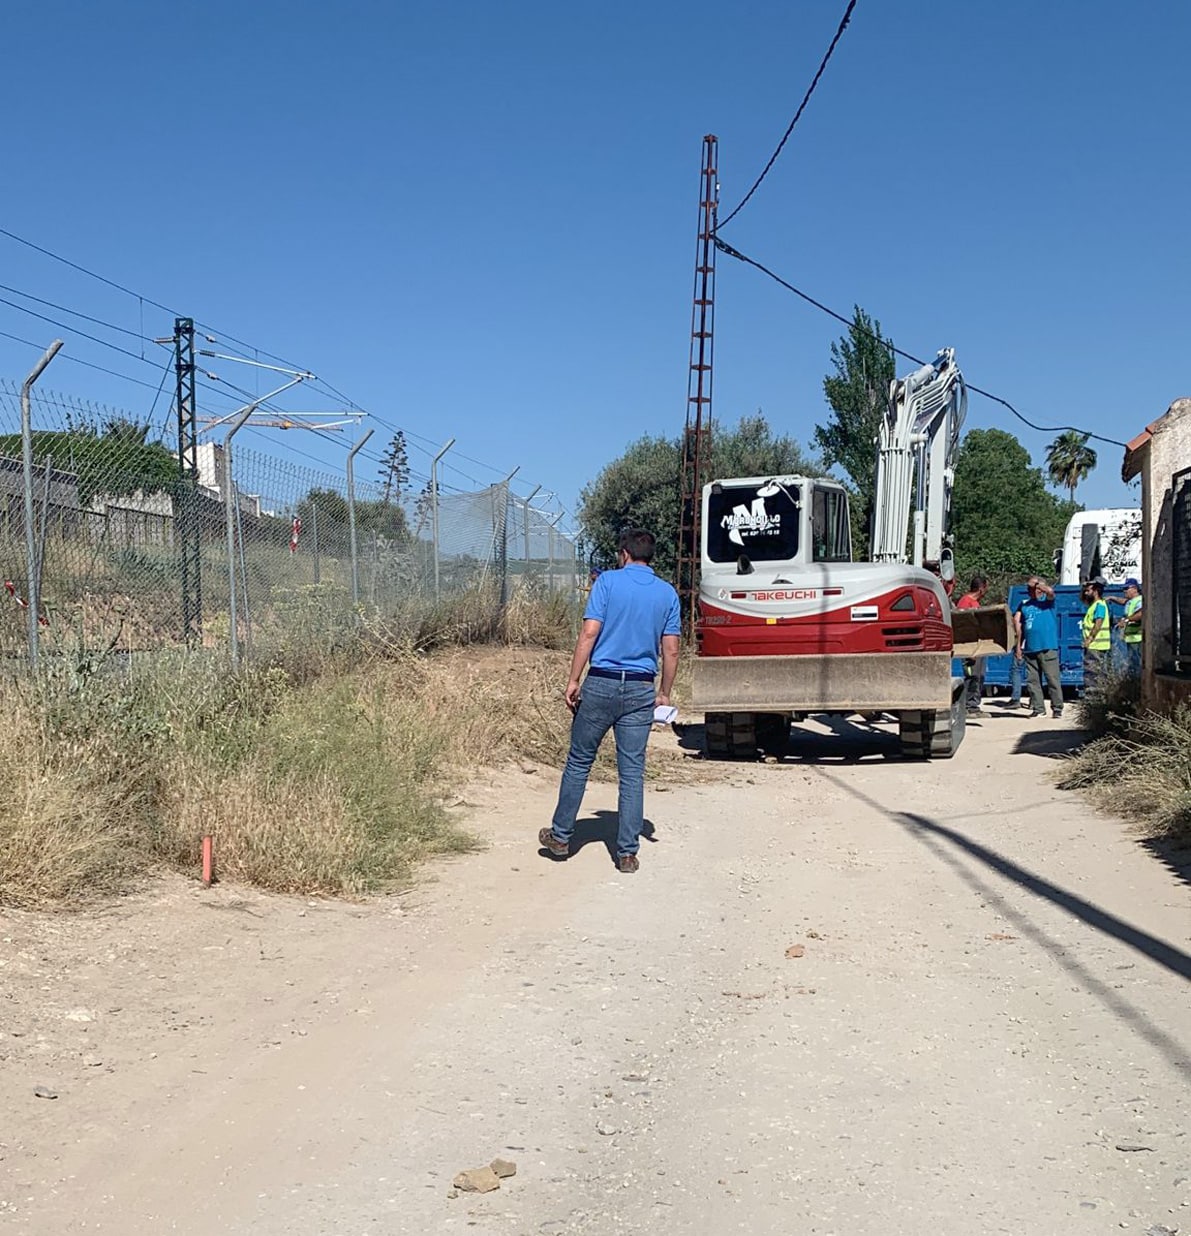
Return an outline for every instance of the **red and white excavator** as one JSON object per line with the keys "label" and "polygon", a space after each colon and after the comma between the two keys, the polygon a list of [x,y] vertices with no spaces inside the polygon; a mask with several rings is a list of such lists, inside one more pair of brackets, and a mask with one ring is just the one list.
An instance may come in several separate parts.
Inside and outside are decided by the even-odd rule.
{"label": "red and white excavator", "polygon": [[896,714],[903,754],[921,758],[951,756],[964,737],[963,679],[952,676],[952,656],[1000,652],[1011,646],[1011,627],[1004,607],[952,613],[948,593],[955,572],[948,528],[955,458],[966,407],[966,389],[952,349],[945,349],[929,364],[892,384],[878,443],[872,534],[872,562],[852,562],[848,492],[831,479],[786,476],[719,479],[704,486],[693,706],[705,714],[707,752],[718,755],[748,754],[785,745],[791,720],[810,714]]}

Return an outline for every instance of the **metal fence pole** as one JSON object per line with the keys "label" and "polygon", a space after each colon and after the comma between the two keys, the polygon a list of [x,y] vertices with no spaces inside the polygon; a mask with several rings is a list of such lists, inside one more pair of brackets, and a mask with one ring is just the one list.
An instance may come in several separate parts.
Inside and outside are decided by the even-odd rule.
{"label": "metal fence pole", "polygon": [[356,455],[374,433],[374,429],[368,429],[350,450],[347,457],[347,491],[353,608],[358,607],[359,601],[359,582],[355,504],[354,461]]}
{"label": "metal fence pole", "polygon": [[317,504],[311,501],[311,513],[313,544],[313,582],[316,586],[320,584],[320,552],[318,526]]}
{"label": "metal fence pole", "polygon": [[244,618],[245,626],[245,645],[250,657],[252,645],[252,626],[250,602],[250,593],[246,561],[245,541],[241,506],[238,500],[235,505],[237,530],[239,545],[240,576],[242,585]]}
{"label": "metal fence pole", "polygon": [[229,589],[229,632],[231,665],[233,670],[238,669],[240,661],[236,591],[236,497],[232,466],[232,440],[255,410],[255,405],[250,405],[236,418],[224,439],[223,454],[223,470],[226,537]]}
{"label": "metal fence pole", "polygon": [[508,599],[508,511],[510,500],[510,482],[519,470],[519,465],[500,482],[499,491],[501,496],[499,538],[500,580],[499,604],[501,611],[506,607]]}
{"label": "metal fence pole", "polygon": [[547,588],[548,594],[553,594],[554,588],[554,549],[555,527],[553,522],[548,523],[548,554],[547,577]]}
{"label": "metal fence pole", "polygon": [[523,524],[525,572],[528,576],[529,563],[531,555],[530,530],[530,507],[533,499],[544,487],[539,483],[524,501],[524,517]]}
{"label": "metal fence pole", "polygon": [[36,669],[38,664],[40,604],[39,587],[39,565],[37,559],[37,540],[34,517],[31,409],[29,394],[33,385],[64,344],[59,338],[53,342],[27,377],[21,388],[20,400],[27,566],[27,608],[29,657],[31,669]]}
{"label": "metal fence pole", "polygon": [[455,438],[451,438],[432,460],[430,477],[431,485],[431,511],[434,577],[435,599],[439,599],[440,592],[439,512],[438,463],[455,443]]}

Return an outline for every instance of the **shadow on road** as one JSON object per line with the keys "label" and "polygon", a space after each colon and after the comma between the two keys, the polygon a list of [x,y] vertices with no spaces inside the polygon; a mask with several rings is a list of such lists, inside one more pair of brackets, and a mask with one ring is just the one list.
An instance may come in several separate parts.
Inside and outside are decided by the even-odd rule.
{"label": "shadow on road", "polygon": [[1054,758],[1063,758],[1074,753],[1084,745],[1086,737],[1082,731],[1067,729],[1039,729],[1022,733],[1015,742],[1012,754],[1026,754]]}
{"label": "shadow on road", "polygon": [[[603,843],[611,860],[615,865],[617,852],[618,815],[615,811],[600,809],[588,816],[579,818],[571,840],[569,857],[574,857],[586,846],[596,843]],[[645,818],[641,834],[641,840],[653,843],[657,842],[656,829],[651,820]],[[538,855],[559,862],[547,849],[539,848]]]}
{"label": "shadow on road", "polygon": [[1178,1070],[1191,1075],[1188,1048],[1152,1024],[1148,1018],[1050,936],[999,892],[996,886],[962,861],[956,850],[1011,883],[1055,905],[1093,929],[1117,939],[1183,979],[1191,981],[1191,955],[1113,915],[1073,893],[1045,879],[994,850],[929,817],[914,813],[890,810],[861,791],[825,771],[820,774],[837,787],[906,830],[955,873],[984,902],[991,905],[1123,1021],[1127,1022]]}
{"label": "shadow on road", "polygon": [[[873,758],[901,759],[897,733],[862,719],[822,715],[813,719],[831,731],[825,734],[795,723],[791,728],[785,751],[773,753],[766,757],[766,763],[782,764],[854,763]],[[706,758],[704,751],[704,727],[700,724],[682,724],[674,727],[681,749],[692,758]],[[719,763],[756,763],[760,753],[735,757],[714,757]]]}
{"label": "shadow on road", "polygon": [[1191,885],[1191,845],[1186,841],[1180,841],[1159,837],[1142,839],[1139,844],[1162,863],[1176,878]]}

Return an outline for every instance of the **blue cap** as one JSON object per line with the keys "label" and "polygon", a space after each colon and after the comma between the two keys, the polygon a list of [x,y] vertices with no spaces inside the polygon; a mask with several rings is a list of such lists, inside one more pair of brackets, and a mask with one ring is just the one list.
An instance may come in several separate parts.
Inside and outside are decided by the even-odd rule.
{"label": "blue cap", "polygon": [[1129,577],[1124,582],[1124,587],[1126,588],[1133,587],[1140,591],[1140,581],[1134,577]]}

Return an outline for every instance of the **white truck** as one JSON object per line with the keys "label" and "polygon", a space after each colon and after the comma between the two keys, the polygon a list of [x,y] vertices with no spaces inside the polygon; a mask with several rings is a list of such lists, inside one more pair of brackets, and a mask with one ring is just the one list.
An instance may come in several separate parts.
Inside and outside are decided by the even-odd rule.
{"label": "white truck", "polygon": [[1141,510],[1136,508],[1113,508],[1080,511],[1073,515],[1066,529],[1062,548],[1054,555],[1056,575],[1060,585],[1079,585],[1085,580],[1099,576],[1109,584],[1121,585],[1126,578],[1141,578]]}

